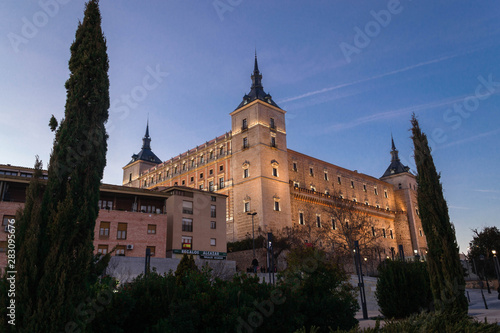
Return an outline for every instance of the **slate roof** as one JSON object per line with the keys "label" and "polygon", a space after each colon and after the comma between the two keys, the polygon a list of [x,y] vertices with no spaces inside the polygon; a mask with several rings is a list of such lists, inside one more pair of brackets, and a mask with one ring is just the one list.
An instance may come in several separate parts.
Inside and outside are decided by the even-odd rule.
{"label": "slate roof", "polygon": [[396,174],[404,173],[405,172],[409,172],[410,168],[408,166],[404,166],[400,161],[398,154],[398,151],[395,146],[394,141],[391,137],[392,142],[392,146],[391,155],[392,156],[391,163],[381,178],[382,178]]}
{"label": "slate roof", "polygon": [[145,135],[143,139],[143,145],[140,152],[137,154],[132,155],[132,160],[126,165],[128,165],[138,160],[146,161],[158,164],[162,163],[162,162],[152,151],[150,145],[151,139],[149,136],[149,124],[147,124],[146,131]]}
{"label": "slate roof", "polygon": [[251,90],[248,94],[244,95],[243,100],[236,109],[238,109],[251,102],[258,99],[270,104],[274,106],[280,108],[272,99],[271,95],[265,92],[263,88],[261,80],[262,80],[262,76],[259,71],[258,66],[257,55],[255,54],[254,72],[251,76],[252,82]]}

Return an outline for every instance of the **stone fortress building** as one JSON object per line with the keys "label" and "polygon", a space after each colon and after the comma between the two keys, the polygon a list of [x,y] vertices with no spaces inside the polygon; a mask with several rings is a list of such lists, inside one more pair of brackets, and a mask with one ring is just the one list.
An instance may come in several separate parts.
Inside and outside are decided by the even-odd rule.
{"label": "stone fortress building", "polygon": [[244,96],[240,104],[230,113],[232,130],[185,152],[162,162],[151,150],[148,125],[141,150],[123,169],[123,185],[147,189],[152,189],[173,186],[184,186],[227,195],[226,212],[226,223],[227,241],[241,240],[252,235],[252,217],[246,213],[257,212],[254,217],[255,229],[259,228],[265,232],[303,224],[304,212],[317,212],[316,217],[323,227],[331,227],[330,218],[321,212],[321,205],[331,200],[333,194],[339,195],[345,200],[356,201],[355,207],[369,214],[375,228],[383,234],[384,253],[402,247],[407,255],[417,254],[425,256],[427,246],[417,208],[416,178],[400,161],[393,140],[391,163],[381,178],[377,178],[346,169],[287,148],[286,111],[280,108],[264,90],[256,56],[250,92]]}

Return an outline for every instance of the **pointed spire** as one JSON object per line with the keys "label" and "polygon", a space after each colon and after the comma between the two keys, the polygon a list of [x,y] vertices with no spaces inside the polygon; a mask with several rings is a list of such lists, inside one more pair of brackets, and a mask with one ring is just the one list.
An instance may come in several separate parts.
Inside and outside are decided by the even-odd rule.
{"label": "pointed spire", "polygon": [[263,89],[263,87],[261,82],[262,76],[259,71],[258,65],[257,54],[255,50],[255,52],[254,71],[251,77],[252,81],[252,85],[251,88],[259,88]]}
{"label": "pointed spire", "polygon": [[392,135],[391,133],[392,148],[391,153],[392,158],[391,161],[391,162],[395,162],[399,161],[398,150],[396,149]]}
{"label": "pointed spire", "polygon": [[149,138],[149,115],[148,113],[147,124],[146,131],[145,135],[145,138]]}
{"label": "pointed spire", "polygon": [[151,149],[150,146],[151,138],[150,140],[149,133],[149,117],[148,117],[146,130],[145,135],[143,139],[143,144],[142,149]]}

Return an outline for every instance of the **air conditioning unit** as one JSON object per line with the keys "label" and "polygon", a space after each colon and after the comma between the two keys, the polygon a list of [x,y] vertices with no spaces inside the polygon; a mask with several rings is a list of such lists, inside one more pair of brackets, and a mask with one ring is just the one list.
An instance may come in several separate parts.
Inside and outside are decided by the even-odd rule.
{"label": "air conditioning unit", "polygon": [[127,245],[126,248],[128,250],[132,250],[134,246],[131,244],[129,245]]}

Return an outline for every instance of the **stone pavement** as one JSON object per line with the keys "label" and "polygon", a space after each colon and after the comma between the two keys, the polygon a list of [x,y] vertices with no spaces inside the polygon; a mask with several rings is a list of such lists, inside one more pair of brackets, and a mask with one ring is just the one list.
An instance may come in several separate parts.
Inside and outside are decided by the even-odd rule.
{"label": "stone pavement", "polygon": [[[481,293],[481,289],[466,289],[466,294],[468,291],[468,297],[470,298],[468,314],[479,321],[483,321],[486,319],[488,323],[498,322],[500,326],[500,301],[498,298],[498,292],[492,289],[489,295],[486,289],[482,290],[484,295],[488,309],[485,309],[485,305]],[[367,301],[367,310],[369,319],[365,320],[363,319],[363,315],[361,309],[356,315],[356,317],[359,321],[360,328],[375,327],[376,319],[371,319],[381,315],[375,298],[376,284],[376,278],[364,277],[365,290]],[[354,274],[351,278],[351,284],[357,287],[358,281],[358,277]],[[381,320],[381,325],[383,325],[383,320]]]}

